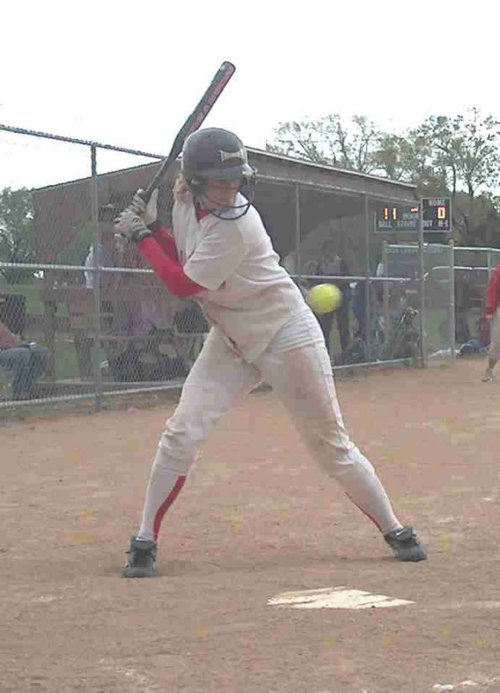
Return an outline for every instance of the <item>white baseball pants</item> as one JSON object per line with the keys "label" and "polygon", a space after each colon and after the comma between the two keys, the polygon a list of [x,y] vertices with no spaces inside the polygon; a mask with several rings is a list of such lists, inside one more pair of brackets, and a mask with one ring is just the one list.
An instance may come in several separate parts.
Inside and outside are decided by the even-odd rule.
{"label": "white baseball pants", "polygon": [[163,516],[181,489],[190,468],[196,458],[199,446],[224,414],[262,380],[266,381],[283,402],[316,461],[328,474],[339,482],[348,496],[378,527],[383,534],[402,527],[393,511],[386,493],[371,464],[350,440],[344,425],[336,393],[330,359],[323,342],[310,344],[286,351],[273,350],[273,344],[251,365],[234,352],[217,330],[212,330],[184,385],[179,403],[173,415],[167,422],[159,443],[148,486],[141,527],[137,538],[156,541]]}

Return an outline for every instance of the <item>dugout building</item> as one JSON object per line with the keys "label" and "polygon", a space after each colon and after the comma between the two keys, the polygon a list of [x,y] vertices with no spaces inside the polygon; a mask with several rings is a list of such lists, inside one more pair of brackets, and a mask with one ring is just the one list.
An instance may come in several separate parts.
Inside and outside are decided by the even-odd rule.
{"label": "dugout building", "polygon": [[[325,239],[330,238],[337,243],[340,254],[345,258],[352,273],[364,275],[375,270],[374,265],[384,239],[392,243],[416,241],[416,234],[405,232],[374,233],[375,216],[387,205],[412,206],[417,202],[415,186],[348,170],[321,165],[249,148],[249,160],[258,172],[255,204],[264,219],[277,251],[292,271],[298,272],[308,260],[317,256]],[[37,259],[44,263],[62,264],[68,255],[68,247],[74,245],[91,223],[91,192],[90,177],[38,189],[34,193],[34,200],[37,236]],[[158,164],[156,163],[100,175],[98,179],[99,220],[110,220],[129,202],[136,188],[146,186]],[[160,193],[160,205],[163,217],[167,217],[171,196],[170,191],[175,171],[165,180]]]}
{"label": "dugout building", "polygon": [[[41,285],[43,343],[48,346],[51,356],[48,373],[54,378],[58,370],[55,355],[62,335],[77,347],[80,379],[90,378],[92,372],[91,355],[93,346],[108,331],[109,340],[116,337],[116,329],[109,327],[111,318],[116,322],[117,306],[121,305],[124,313],[137,316],[139,303],[143,311],[156,313],[153,320],[160,331],[171,327],[182,308],[152,277],[133,275],[123,278],[119,289],[104,288],[97,303],[82,267],[94,241],[96,227],[99,240],[112,237],[114,218],[130,201],[136,189],[147,186],[158,165],[149,164],[40,188],[33,191],[36,231],[37,262],[45,266]],[[372,276],[380,259],[383,241],[416,241],[416,233],[375,232],[375,219],[387,205],[411,208],[417,200],[415,186],[365,174],[294,159],[255,149],[249,148],[249,161],[257,170],[255,204],[262,216],[283,263],[293,275],[306,274],[311,261],[319,261],[325,240],[333,241],[337,253],[346,261],[349,275]],[[172,201],[171,187],[177,171],[173,170],[161,186],[159,199],[160,217],[168,223]],[[142,259],[136,249],[130,247],[112,267],[142,268]],[[95,320],[91,314],[98,302],[101,307],[101,334],[95,334]],[[129,324],[131,340],[135,339],[137,330]],[[78,271],[67,272],[67,265],[77,265]],[[111,305],[113,318],[106,315]]]}

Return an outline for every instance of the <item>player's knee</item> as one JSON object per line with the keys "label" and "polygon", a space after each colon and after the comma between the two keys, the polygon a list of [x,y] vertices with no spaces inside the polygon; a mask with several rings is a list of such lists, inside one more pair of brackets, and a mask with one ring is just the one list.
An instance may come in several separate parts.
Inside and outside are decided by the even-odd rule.
{"label": "player's knee", "polygon": [[358,449],[352,442],[351,445],[347,450],[341,450],[332,462],[331,476],[341,482],[344,477],[361,474],[375,475],[375,469],[371,463]]}
{"label": "player's knee", "polygon": [[181,476],[186,476],[195,460],[196,456],[196,451],[191,451],[186,448],[177,447],[173,449],[172,445],[165,444],[163,435],[158,445],[153,467],[153,474],[157,473],[161,474],[165,470],[175,473]]}
{"label": "player's knee", "polygon": [[343,458],[352,445],[346,432],[330,417],[326,417],[308,421],[303,430],[306,441],[309,447],[317,456],[338,459]]}
{"label": "player's knee", "polygon": [[174,416],[167,421],[167,425],[159,441],[155,463],[161,466],[166,466],[180,474],[185,474],[196,460],[199,445],[206,436],[206,432],[205,428],[201,423],[194,419],[190,420],[185,420],[181,417]]}
{"label": "player's knee", "polygon": [[359,465],[374,471],[371,464],[351,441],[345,431],[328,425],[310,428],[308,439],[309,447],[317,462],[330,477],[339,478],[349,473]]}
{"label": "player's knee", "polygon": [[330,477],[337,478],[346,473],[356,465],[356,461],[351,458],[347,450],[333,446],[329,446],[318,451],[315,456],[316,460],[319,465]]}

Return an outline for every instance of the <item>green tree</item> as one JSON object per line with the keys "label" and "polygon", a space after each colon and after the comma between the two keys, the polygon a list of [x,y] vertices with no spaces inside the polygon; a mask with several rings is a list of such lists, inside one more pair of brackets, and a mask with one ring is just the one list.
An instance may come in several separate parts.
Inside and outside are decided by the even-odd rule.
{"label": "green tree", "polygon": [[423,196],[442,195],[447,194],[446,178],[445,173],[440,167],[434,165],[432,149],[428,140],[416,130],[411,130],[405,135],[385,133],[380,136],[377,149],[372,156],[377,166],[375,172],[392,179],[416,184],[419,194]]}
{"label": "green tree", "polygon": [[495,199],[491,194],[485,193],[478,195],[471,199],[467,193],[458,191],[453,198],[453,225],[455,241],[460,245],[496,247],[500,247],[500,216],[498,206]]}
{"label": "green tree", "polygon": [[492,195],[498,185],[500,177],[499,155],[500,151],[500,122],[490,115],[484,116],[475,108],[471,108],[465,114],[452,117],[442,116],[431,116],[415,131],[415,135],[422,138],[431,151],[432,167],[441,174],[446,189],[453,199],[455,212],[454,221],[460,235],[460,240],[466,244],[479,244],[482,236],[488,228],[487,236],[492,237],[491,229],[493,221],[498,224],[498,217]]}
{"label": "green tree", "polygon": [[484,117],[477,108],[471,108],[465,113],[450,117],[432,115],[421,124],[400,134],[380,131],[366,116],[355,116],[347,126],[337,114],[325,116],[317,120],[280,123],[266,147],[270,151],[315,162],[388,177],[392,179],[416,184],[419,196],[451,196],[453,200],[455,237],[461,243],[475,245],[484,242],[499,245],[500,224],[498,199],[492,196],[500,181],[500,122],[490,115]]}
{"label": "green tree", "polygon": [[376,165],[373,156],[380,134],[373,123],[365,116],[353,116],[350,123],[346,126],[338,114],[329,114],[317,120],[304,120],[300,122],[293,121],[280,123],[273,133],[272,139],[266,143],[266,149],[269,151],[326,165],[335,166],[368,173],[372,172]]}
{"label": "green tree", "polygon": [[[31,192],[25,188],[14,190],[8,187],[0,191],[0,261],[8,263],[33,263],[35,259],[35,234],[34,213]],[[0,267],[0,273],[9,284],[18,284],[33,278],[34,271]]]}
{"label": "green tree", "polygon": [[491,191],[497,186],[500,174],[498,159],[500,144],[500,122],[491,116],[482,116],[478,109],[472,107],[465,114],[452,117],[442,116],[431,116],[414,132],[424,140],[430,149],[434,168],[443,172],[446,177],[447,188],[453,197],[460,190],[466,193],[471,200],[478,194]]}

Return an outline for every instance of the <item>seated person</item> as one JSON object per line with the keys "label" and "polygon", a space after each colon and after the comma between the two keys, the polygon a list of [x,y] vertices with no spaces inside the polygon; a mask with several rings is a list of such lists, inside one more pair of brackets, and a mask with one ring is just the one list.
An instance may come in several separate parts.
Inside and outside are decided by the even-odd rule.
{"label": "seated person", "polygon": [[11,385],[12,399],[18,400],[34,398],[36,394],[36,381],[45,371],[47,352],[45,348],[38,346],[33,342],[24,342],[10,331],[4,324],[0,321],[0,367],[12,372],[13,376]]}
{"label": "seated person", "polygon": [[[170,335],[176,307],[181,301],[166,294],[138,252],[136,246],[117,241],[117,267],[131,269],[148,269],[148,273],[122,272],[116,274],[113,288],[116,296],[113,302],[113,320],[112,339],[108,339],[106,348],[107,358],[110,373],[116,382],[156,381],[187,374],[186,368],[172,344],[165,345],[165,340],[171,341]],[[168,353],[164,353],[165,346],[169,346]]]}

